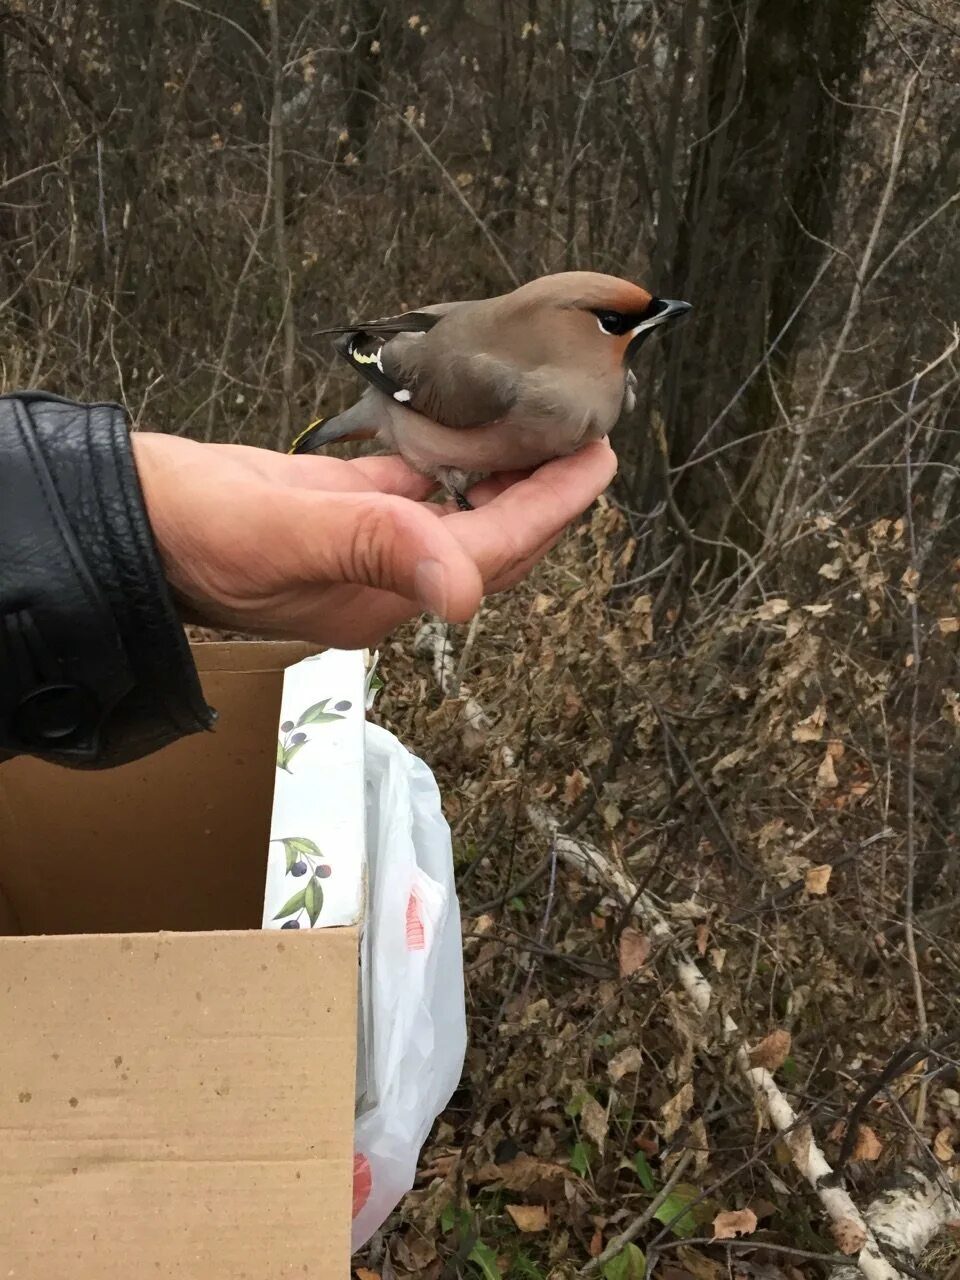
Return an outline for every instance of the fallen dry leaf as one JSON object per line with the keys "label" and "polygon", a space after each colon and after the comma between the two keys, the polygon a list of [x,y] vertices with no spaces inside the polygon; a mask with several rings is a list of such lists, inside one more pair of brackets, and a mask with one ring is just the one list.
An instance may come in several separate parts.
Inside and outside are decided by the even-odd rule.
{"label": "fallen dry leaf", "polygon": [[833,761],[833,755],[828,749],[817,771],[816,779],[818,786],[824,789],[834,788],[838,786],[838,780]]}
{"label": "fallen dry leaf", "polygon": [[564,780],[563,804],[568,807],[577,801],[584,793],[587,787],[587,779],[584,773],[576,767]]}
{"label": "fallen dry leaf", "polygon": [[713,1223],[713,1240],[733,1239],[739,1235],[749,1235],[757,1229],[757,1218],[754,1212],[749,1209],[734,1211],[725,1211],[717,1214]]}
{"label": "fallen dry leaf", "polygon": [[677,1253],[678,1259],[683,1265],[687,1273],[696,1280],[722,1280],[728,1273],[726,1268],[711,1259],[709,1259],[689,1248],[680,1248]]}
{"label": "fallen dry leaf", "polygon": [[528,1205],[506,1204],[505,1209],[519,1231],[525,1233],[533,1233],[545,1230],[548,1225],[548,1216],[545,1207],[541,1205]]}
{"label": "fallen dry leaf", "polygon": [[821,565],[818,570],[819,575],[826,579],[834,581],[839,579],[842,567],[842,560],[838,558],[831,562],[827,562]]}
{"label": "fallen dry leaf", "polygon": [[593,1141],[602,1156],[604,1148],[608,1126],[608,1119],[606,1111],[593,1097],[587,1096],[582,1104],[580,1114],[581,1124],[588,1137]]}
{"label": "fallen dry leaf", "polygon": [[878,542],[886,539],[888,533],[892,523],[890,519],[886,518],[880,518],[871,525],[868,530],[868,534],[872,542]]}
{"label": "fallen dry leaf", "polygon": [[705,956],[707,948],[709,936],[709,928],[707,924],[701,923],[695,929],[696,948],[699,956]]}
{"label": "fallen dry leaf", "polygon": [[960,632],[960,617],[956,616],[942,617],[938,619],[938,628],[941,634],[945,635],[954,634]]}
{"label": "fallen dry leaf", "polygon": [[670,903],[669,912],[673,918],[691,921],[706,918],[709,914],[709,907],[703,903],[699,902],[694,896],[682,901]]}
{"label": "fallen dry leaf", "polygon": [[704,1119],[700,1116],[696,1116],[689,1125],[689,1136],[687,1150],[695,1150],[694,1165],[694,1174],[699,1177],[704,1173],[709,1166],[711,1153],[709,1140]]}
{"label": "fallen dry leaf", "polygon": [[821,704],[807,717],[797,722],[791,733],[792,740],[799,743],[819,741],[822,737],[826,716],[826,707]]}
{"label": "fallen dry leaf", "polygon": [[622,812],[618,805],[611,800],[600,807],[600,813],[604,821],[608,828],[612,829],[618,825],[622,818]]}
{"label": "fallen dry leaf", "polygon": [[739,747],[726,754],[712,767],[711,774],[716,775],[733,768],[744,760],[747,754],[747,749],[744,747]]}
{"label": "fallen dry leaf", "polygon": [[750,1207],[754,1212],[759,1222],[773,1215],[779,1211],[777,1206],[771,1202],[761,1197],[758,1197],[751,1200]]}
{"label": "fallen dry leaf", "polygon": [[641,1050],[635,1046],[628,1046],[609,1061],[607,1068],[608,1074],[614,1083],[618,1083],[625,1075],[639,1072],[643,1064],[643,1056]]}
{"label": "fallen dry leaf", "polygon": [[643,967],[650,954],[651,946],[650,940],[638,930],[630,927],[624,929],[620,936],[618,949],[619,953],[619,970],[621,977],[629,977]]}
{"label": "fallen dry leaf", "polygon": [[693,1083],[689,1081],[659,1109],[663,1120],[663,1137],[668,1140],[674,1135],[682,1123],[684,1117],[693,1105],[694,1099]]}
{"label": "fallen dry leaf", "polygon": [[859,1125],[856,1142],[850,1157],[858,1161],[876,1161],[882,1153],[883,1147],[879,1138],[873,1129],[866,1125]]}
{"label": "fallen dry leaf", "polygon": [[522,1153],[513,1160],[499,1165],[493,1164],[484,1165],[470,1175],[470,1181],[481,1185],[499,1183],[508,1191],[518,1192],[536,1199],[547,1201],[564,1197],[565,1183],[576,1176],[567,1166],[544,1160]]}
{"label": "fallen dry leaf", "polygon": [[790,606],[788,600],[781,598],[771,598],[754,610],[754,615],[757,619],[762,621],[771,620],[789,611]]}
{"label": "fallen dry leaf", "polygon": [[357,1280],[381,1280],[379,1273],[363,1267],[357,1267],[354,1271]]}
{"label": "fallen dry leaf", "polygon": [[850,1255],[859,1251],[863,1246],[866,1240],[866,1231],[863,1225],[851,1218],[843,1218],[831,1225],[831,1232],[838,1247],[843,1254]]}
{"label": "fallen dry leaf", "polygon": [[432,1240],[420,1233],[412,1233],[398,1236],[391,1242],[391,1253],[405,1270],[412,1274],[423,1274],[426,1270],[437,1258],[437,1251]]}
{"label": "fallen dry leaf", "polygon": [[790,1033],[782,1029],[776,1029],[768,1035],[749,1051],[749,1058],[752,1066],[764,1068],[773,1073],[782,1066],[790,1052],[792,1040]]}
{"label": "fallen dry leaf", "polygon": [[833,868],[828,864],[822,864],[811,868],[805,874],[805,888],[808,894],[815,895],[822,895],[826,894]]}
{"label": "fallen dry leaf", "polygon": [[933,1150],[937,1159],[947,1163],[952,1162],[955,1156],[954,1139],[954,1133],[951,1127],[947,1126],[939,1130],[934,1139]]}

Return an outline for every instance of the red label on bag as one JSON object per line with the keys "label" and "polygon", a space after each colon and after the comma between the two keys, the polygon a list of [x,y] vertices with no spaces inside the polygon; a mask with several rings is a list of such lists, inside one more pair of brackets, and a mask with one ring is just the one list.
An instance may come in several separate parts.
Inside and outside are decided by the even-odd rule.
{"label": "red label on bag", "polygon": [[407,904],[406,915],[406,942],[409,950],[423,950],[425,945],[425,932],[420,913],[419,904],[415,891],[411,891]]}
{"label": "red label on bag", "polygon": [[372,1188],[372,1172],[368,1161],[365,1156],[357,1152],[354,1157],[353,1184],[353,1194],[352,1217],[356,1217],[366,1204]]}

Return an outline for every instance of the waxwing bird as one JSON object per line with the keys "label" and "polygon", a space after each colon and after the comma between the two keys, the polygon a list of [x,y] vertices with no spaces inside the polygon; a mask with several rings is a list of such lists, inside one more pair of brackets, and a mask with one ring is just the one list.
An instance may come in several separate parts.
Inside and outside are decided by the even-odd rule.
{"label": "waxwing bird", "polygon": [[358,401],[334,417],[313,422],[293,441],[289,453],[313,453],[334,442],[375,438],[416,470],[440,481],[462,509],[471,509],[464,491],[483,477],[497,472],[530,469],[608,435],[623,412],[634,408],[636,379],[629,364],[652,331],[679,319],[692,308],[686,302],[663,299],[624,279],[591,272],[567,272],[544,276],[493,298],[428,305],[399,315],[322,330],[336,335],[335,350],[369,383]]}

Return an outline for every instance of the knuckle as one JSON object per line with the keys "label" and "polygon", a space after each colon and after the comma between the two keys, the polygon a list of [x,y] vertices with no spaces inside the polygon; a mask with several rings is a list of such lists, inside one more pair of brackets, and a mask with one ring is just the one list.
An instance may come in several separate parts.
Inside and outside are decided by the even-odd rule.
{"label": "knuckle", "polygon": [[398,515],[392,502],[385,501],[366,506],[355,528],[355,532],[350,544],[350,574],[354,579],[373,584],[391,581],[395,551],[399,539]]}

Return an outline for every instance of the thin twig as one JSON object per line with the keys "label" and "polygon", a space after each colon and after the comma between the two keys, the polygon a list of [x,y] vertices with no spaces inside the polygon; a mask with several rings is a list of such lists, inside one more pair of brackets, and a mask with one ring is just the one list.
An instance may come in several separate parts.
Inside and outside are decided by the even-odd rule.
{"label": "thin twig", "polygon": [[683,763],[694,785],[710,812],[717,830],[722,838],[735,862],[740,869],[752,874],[754,869],[747,863],[717,809],[695,766],[671,727],[661,707],[649,692],[643,691],[644,695],[654,711],[664,731]]}
{"label": "thin twig", "polygon": [[508,277],[515,287],[520,285],[520,280],[504,254],[486,223],[464,194],[443,162],[413,122],[405,113],[397,111],[388,103],[375,99],[384,108],[390,111],[407,127],[431,162],[437,167],[444,181],[484,237]]}
{"label": "thin twig", "polygon": [[[759,1238],[749,1238],[719,1239],[704,1236],[683,1238],[672,1241],[667,1241],[656,1247],[656,1253],[671,1251],[678,1248],[697,1246],[701,1247],[710,1245],[720,1248],[749,1249],[768,1251],[785,1256],[818,1262],[830,1266],[849,1266],[850,1261],[848,1257],[842,1254],[829,1254],[800,1249]],[[648,1275],[652,1270],[652,1257],[654,1250],[650,1249],[648,1256]]]}
{"label": "thin twig", "polygon": [[[687,1150],[681,1156],[667,1181],[648,1206],[626,1227],[624,1231],[614,1238],[599,1255],[583,1267],[578,1274],[582,1277],[593,1276],[639,1235],[672,1193],[675,1187],[682,1177],[695,1154],[692,1150]],[[680,1217],[688,1211],[685,1203],[683,1209],[675,1216]]]}
{"label": "thin twig", "polygon": [[451,680],[447,696],[455,700],[459,697],[460,688],[477,635],[482,612],[482,605],[471,619],[469,627],[454,674]]}
{"label": "thin twig", "polygon": [[[904,939],[911,973],[919,1032],[924,1039],[928,1033],[928,1021],[918,961],[914,923],[914,910],[916,867],[916,752],[918,728],[921,654],[918,601],[919,573],[917,566],[917,543],[913,516],[912,419],[911,413],[917,386],[915,378],[908,400],[908,415],[905,427],[905,519],[912,577],[908,589],[911,624],[911,695],[907,750],[906,779],[906,868],[904,898]],[[914,1122],[922,1129],[925,1114],[927,1090],[925,1080],[918,1091]]]}
{"label": "thin twig", "polygon": [[[824,370],[815,390],[809,415],[810,422],[816,420],[841,358],[845,354],[850,333],[860,312],[869,269],[890,204],[903,156],[907,116],[918,73],[914,72],[908,79],[903,93],[896,131],[892,145],[887,179],[856,274],[840,331]],[[788,495],[793,491],[798,478],[801,463],[807,448],[807,430],[801,430],[797,434],[793,452],[784,474],[766,524],[765,540],[771,540],[783,512]]]}

